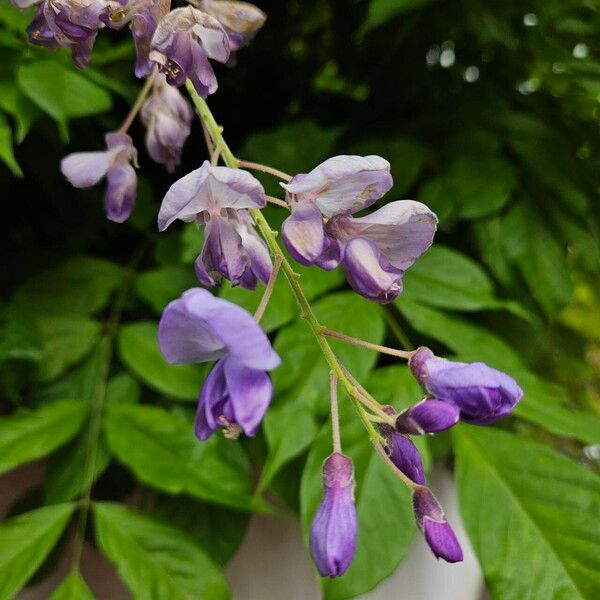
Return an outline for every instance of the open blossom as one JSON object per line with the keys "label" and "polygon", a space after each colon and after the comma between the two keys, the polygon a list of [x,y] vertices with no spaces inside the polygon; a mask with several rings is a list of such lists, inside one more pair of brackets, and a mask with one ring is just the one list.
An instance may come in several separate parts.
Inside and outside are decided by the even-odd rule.
{"label": "open blossom", "polygon": [[317,265],[329,271],[343,263],[347,279],[352,288],[364,297],[380,303],[391,302],[402,290],[402,275],[431,244],[436,230],[437,218],[424,204],[409,200],[392,202],[364,217],[354,218],[353,214],[371,205],[393,186],[388,163],[379,156],[339,156],[327,160],[307,174],[296,175],[285,187],[292,214],[282,225],[282,238],[290,254],[303,265]]}
{"label": "open blossom", "polygon": [[216,18],[224,28],[228,35],[229,47],[232,53],[238,50],[249,42],[260,28],[264,25],[266,18],[266,14],[257,7],[250,3],[232,0],[199,0],[198,4],[198,8],[203,11]]}
{"label": "open blossom", "polygon": [[443,510],[438,501],[428,488],[420,485],[413,493],[413,506],[416,522],[432,552],[437,558],[441,558],[451,563],[463,561],[463,553],[455,534],[447,521]]}
{"label": "open blossom", "polygon": [[141,78],[150,75],[153,63],[149,59],[151,41],[158,22],[166,15],[170,7],[170,0],[107,0],[102,18],[103,22],[110,28],[118,30],[129,24],[132,33],[136,49],[136,58],[135,75]]}
{"label": "open blossom", "polygon": [[164,164],[169,172],[173,172],[175,168],[180,162],[183,146],[190,132],[193,114],[188,103],[177,89],[167,84],[164,75],[158,74],[155,79],[151,95],[142,108],[141,117],[147,129],[146,138],[146,144],[148,152],[154,161],[160,164]]}
{"label": "open blossom", "polygon": [[64,158],[61,163],[61,170],[63,174],[75,188],[85,188],[93,186],[106,176],[107,182],[105,197],[105,210],[108,219],[119,223],[123,222],[129,217],[136,199],[137,177],[131,163],[137,166],[137,152],[129,135],[117,132],[105,134],[107,151],[73,153]]}
{"label": "open blossom", "polygon": [[242,429],[247,436],[254,436],[272,399],[273,391],[271,380],[266,372],[276,368],[280,363],[279,357],[272,348],[267,336],[248,312],[231,302],[215,297],[209,291],[199,288],[192,288],[183,293],[181,297],[171,302],[164,311],[159,324],[158,338],[161,351],[168,363],[199,363],[217,360],[201,390],[195,423],[195,434],[201,440],[206,440],[217,428],[223,428],[228,436],[236,437]]}
{"label": "open blossom", "polygon": [[64,47],[71,51],[73,63],[80,68],[84,68],[88,65],[98,30],[104,27],[101,17],[105,5],[103,0],[40,0],[11,0],[14,5],[23,9],[35,5],[39,5],[35,17],[27,28],[28,40],[33,44],[50,48]]}
{"label": "open blossom", "polygon": [[348,568],[355,554],[357,533],[357,515],[354,500],[354,469],[351,459],[341,453],[335,452],[324,461],[323,470],[324,496],[313,521],[310,532],[310,543],[311,553],[319,574],[323,577],[337,577],[343,574]]}
{"label": "open blossom", "polygon": [[218,86],[216,77],[208,59],[224,63],[228,60],[230,51],[227,33],[218,20],[208,14],[189,6],[173,10],[163,17],[159,22],[151,42],[150,60],[158,64],[160,70],[164,73],[169,84],[178,87],[185,83],[187,77],[191,80],[198,94],[204,98],[215,92]]}
{"label": "open blossom", "polygon": [[195,264],[196,274],[200,282],[208,286],[214,285],[223,277],[238,285],[253,290],[259,280],[266,284],[271,274],[272,264],[267,247],[255,232],[251,218],[246,209],[264,207],[266,203],[264,190],[259,182],[247,171],[211,165],[206,160],[202,166],[179,180],[171,186],[164,199],[158,215],[158,227],[161,232],[177,219],[206,226],[204,246]]}
{"label": "open blossom", "polygon": [[466,363],[451,361],[436,357],[431,350],[422,346],[414,353],[409,361],[409,365],[414,375],[432,397],[455,407],[460,411],[460,419],[466,422],[479,425],[487,425],[507,415],[522,398],[523,392],[512,377],[483,363]]}

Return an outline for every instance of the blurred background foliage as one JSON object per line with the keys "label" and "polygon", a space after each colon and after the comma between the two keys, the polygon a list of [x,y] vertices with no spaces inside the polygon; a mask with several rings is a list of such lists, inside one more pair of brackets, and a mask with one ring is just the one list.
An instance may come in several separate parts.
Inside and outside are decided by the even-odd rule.
{"label": "blurred background foliage", "polygon": [[[234,69],[217,66],[220,90],[208,100],[236,154],[293,173],[306,171],[335,153],[377,153],[391,161],[395,186],[383,201],[412,197],[428,204],[441,218],[436,244],[405,276],[405,293],[384,310],[347,291],[341,273],[301,269],[301,282],[324,323],[347,334],[407,348],[426,343],[442,355],[485,361],[514,375],[526,392],[515,415],[489,431],[461,425],[454,433],[419,442],[425,458],[455,464],[463,519],[494,599],[598,598],[600,594],[600,271],[599,222],[600,11],[594,0],[485,1],[481,0],[260,0],[269,20]],[[136,598],[221,598],[229,595],[220,568],[239,548],[252,510],[299,515],[306,531],[320,497],[320,464],[328,452],[327,369],[282,279],[263,320],[285,365],[273,373],[276,398],[258,437],[235,445],[217,436],[201,445],[193,437],[190,423],[205,367],[166,365],[156,343],[157,319],[166,304],[195,282],[191,266],[202,240],[192,224],[157,235],[155,219],[160,201],[173,179],[141,152],[139,201],[129,222],[119,225],[104,220],[100,189],[77,191],[68,186],[57,169],[62,156],[71,151],[102,149],[104,132],[117,128],[141,85],[132,77],[133,49],[127,33],[101,32],[89,70],[77,71],[64,51],[50,52],[26,44],[24,30],[31,17],[2,2],[0,6],[0,180],[5,228],[0,242],[2,255],[0,473],[44,457],[45,482],[13,507],[11,518],[0,526],[0,598],[11,598],[27,581],[39,579],[82,530],[71,517],[93,480],[91,513],[84,535],[108,556]],[[324,583],[325,598],[349,598],[373,588],[402,562],[414,535],[409,496],[373,453],[357,419],[342,405],[344,446],[355,461],[361,532],[356,560],[344,578]],[[422,395],[404,367],[357,348],[333,344],[344,362],[380,401],[402,408]],[[176,178],[196,167],[207,155],[196,123]],[[52,598],[87,598],[91,593],[75,569]],[[222,294],[252,310],[261,293],[223,287]],[[282,196],[273,178],[260,177],[270,194]],[[145,132],[138,121],[131,132],[140,150]],[[282,209],[266,209],[273,226],[284,218]]]}

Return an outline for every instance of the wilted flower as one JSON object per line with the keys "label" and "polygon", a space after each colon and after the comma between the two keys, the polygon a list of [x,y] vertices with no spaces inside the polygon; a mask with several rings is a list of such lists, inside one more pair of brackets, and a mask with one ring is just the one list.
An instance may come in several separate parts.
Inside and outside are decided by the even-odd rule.
{"label": "wilted flower", "polygon": [[351,459],[343,454],[335,452],[326,459],[323,465],[324,496],[312,524],[310,534],[310,543],[311,553],[319,574],[323,577],[336,577],[342,575],[348,568],[353,558],[356,549],[357,527],[357,516],[354,501],[354,471]]}
{"label": "wilted flower", "polygon": [[197,4],[198,8],[203,11],[216,18],[224,28],[227,33],[229,42],[229,47],[232,53],[249,43],[259,29],[264,25],[266,18],[266,14],[257,7],[250,3],[231,0],[199,0]]}
{"label": "wilted flower", "polygon": [[410,358],[409,365],[414,375],[433,398],[450,404],[460,409],[460,419],[471,424],[486,425],[506,416],[522,398],[523,392],[513,378],[483,363],[466,363],[451,361],[436,357],[427,347],[421,347]]}
{"label": "wilted flower", "polygon": [[340,156],[329,159],[307,174],[296,175],[285,187],[292,214],[282,225],[282,237],[288,251],[300,264],[317,265],[327,270],[333,269],[342,263],[349,283],[354,290],[369,299],[382,303],[391,302],[402,290],[402,275],[431,244],[436,228],[437,218],[426,206],[418,202],[407,200],[393,202],[365,217],[355,218],[351,215],[371,205],[392,187],[392,180],[388,162],[377,156]]}
{"label": "wilted flower", "polygon": [[107,151],[73,153],[64,158],[61,163],[61,171],[73,186],[79,188],[85,188],[93,186],[106,176],[107,184],[105,196],[105,210],[108,219],[119,223],[123,222],[129,217],[136,199],[137,177],[131,163],[137,166],[137,152],[129,135],[119,132],[106,134],[105,138]]}
{"label": "wilted flower", "polygon": [[27,28],[28,39],[33,44],[50,48],[66,47],[71,51],[73,63],[80,68],[87,68],[98,30],[104,26],[101,20],[101,15],[105,5],[103,0],[37,0],[11,0],[14,5],[23,9],[38,4],[39,6],[35,17]]}
{"label": "wilted flower", "polygon": [[107,0],[102,21],[111,29],[121,29],[127,25],[130,26],[135,43],[137,60],[136,59],[135,73],[136,77],[147,77],[152,71],[152,63],[149,58],[151,40],[158,23],[168,12],[170,7],[170,0]]}
{"label": "wilted flower", "polygon": [[173,172],[180,161],[183,146],[190,132],[193,114],[189,105],[177,89],[167,84],[164,75],[158,73],[154,80],[152,93],[142,108],[141,117],[147,128],[146,139],[147,150],[153,160],[160,164],[164,164],[169,172]]}
{"label": "wilted flower", "polygon": [[227,436],[236,437],[241,429],[249,436],[254,435],[270,403],[273,391],[271,381],[266,372],[275,368],[280,364],[280,360],[263,331],[248,312],[233,303],[214,297],[209,291],[199,288],[192,288],[168,305],[164,311],[159,324],[158,337],[161,351],[168,363],[199,363],[218,360],[202,387],[195,422],[195,432],[198,439],[205,440],[218,428],[224,428]]}
{"label": "wilted flower", "polygon": [[215,92],[218,86],[216,78],[208,58],[224,63],[229,59],[229,44],[227,34],[217,19],[190,6],[173,10],[163,17],[159,23],[153,36],[151,44],[150,60],[156,62],[165,75],[169,84],[179,87],[189,78],[200,96],[204,98]]}
{"label": "wilted flower", "polygon": [[459,543],[451,527],[447,521],[442,507],[429,489],[420,485],[413,493],[413,506],[416,522],[432,552],[437,558],[441,558],[451,563],[463,561],[463,554]]}
{"label": "wilted flower", "polygon": [[174,183],[165,196],[158,215],[158,227],[161,232],[177,219],[206,225],[204,247],[195,264],[196,273],[201,283],[208,286],[216,285],[221,276],[236,284],[253,290],[259,280],[267,283],[272,270],[271,258],[266,246],[256,233],[250,215],[243,209],[264,207],[266,203],[264,190],[259,182],[247,171],[225,167],[212,166],[206,160],[202,166]]}
{"label": "wilted flower", "polygon": [[[385,450],[393,464],[405,475],[414,482],[421,485],[425,483],[425,475],[422,460],[419,451],[409,437],[397,432],[392,426],[382,423],[379,426],[379,431],[386,441]],[[389,414],[393,414],[394,410],[391,406],[387,406],[383,409]]]}

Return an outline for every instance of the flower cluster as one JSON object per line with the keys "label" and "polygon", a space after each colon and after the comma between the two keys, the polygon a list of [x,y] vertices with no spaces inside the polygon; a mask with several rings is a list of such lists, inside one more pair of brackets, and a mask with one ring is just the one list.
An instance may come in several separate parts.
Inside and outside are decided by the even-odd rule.
{"label": "flower cluster", "polygon": [[[175,182],[164,196],[158,215],[158,229],[162,232],[177,220],[203,227],[204,245],[194,264],[197,278],[204,287],[216,286],[223,278],[246,289],[255,289],[261,281],[267,287],[255,316],[202,288],[191,288],[164,309],[158,332],[160,350],[169,363],[200,363],[216,361],[200,390],[194,430],[198,440],[206,440],[219,428],[229,439],[255,435],[272,400],[274,388],[268,373],[281,363],[259,322],[282,266],[293,293],[323,352],[331,372],[333,451],[323,462],[323,497],[310,529],[310,549],[319,574],[324,577],[339,577],[350,567],[357,545],[358,521],[354,497],[355,482],[353,460],[342,452],[337,407],[338,376],[379,453],[412,491],[415,521],[434,555],[451,563],[462,560],[462,549],[439,503],[427,487],[422,459],[410,436],[436,434],[461,422],[486,426],[509,414],[523,395],[513,378],[484,364],[456,362],[437,357],[426,346],[407,353],[379,346],[322,328],[302,290],[298,277],[260,211],[269,199],[259,181],[250,172],[232,167],[258,165],[234,159],[203,99],[217,90],[217,80],[209,60],[231,64],[235,54],[265,22],[265,14],[249,3],[221,0],[197,0],[197,7],[189,6],[170,10],[170,0],[12,0],[19,8],[38,4],[37,13],[27,31],[32,44],[70,48],[75,65],[86,67],[99,29],[130,27],[137,49],[136,76],[149,78],[120,130],[106,135],[106,151],[73,153],[62,160],[61,170],[74,187],[91,187],[106,177],[105,211],[111,221],[124,222],[135,203],[137,152],[127,131],[139,109],[146,128],[146,147],[151,158],[172,172],[180,162],[182,149],[191,131],[192,110],[178,89],[186,80],[206,132],[211,159]],[[284,247],[296,262],[330,271],[341,265],[352,290],[376,303],[389,303],[402,293],[404,272],[431,246],[437,228],[437,216],[425,205],[412,200],[397,200],[366,213],[393,185],[389,163],[379,156],[341,156],[330,158],[310,171],[290,177],[264,165],[263,170],[284,179],[285,201],[269,198],[290,210],[281,230]],[[410,370],[425,391],[425,398],[397,414],[393,406],[381,406],[340,363],[325,337],[331,334],[350,343],[407,358]],[[218,166],[220,156],[227,166]]]}

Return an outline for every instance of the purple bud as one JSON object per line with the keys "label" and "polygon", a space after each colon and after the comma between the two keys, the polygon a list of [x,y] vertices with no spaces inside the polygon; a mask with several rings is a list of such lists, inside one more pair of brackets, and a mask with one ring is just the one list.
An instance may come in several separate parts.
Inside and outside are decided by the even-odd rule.
{"label": "purple bud", "polygon": [[218,86],[216,78],[208,59],[213,59],[219,62],[227,62],[230,52],[227,34],[217,19],[190,6],[168,12],[158,24],[152,39],[151,46],[150,59],[158,64],[160,69],[165,74],[168,84],[179,87],[189,78],[200,96],[204,98],[215,92]]}
{"label": "purple bud", "polygon": [[175,167],[179,164],[184,143],[189,135],[193,116],[190,106],[177,89],[167,84],[163,75],[159,74],[155,78],[152,94],[141,109],[141,118],[147,128],[146,141],[147,150],[154,161],[160,164],[164,164],[169,172],[173,172]]}
{"label": "purple bud", "polygon": [[[390,425],[384,424],[379,424],[379,430],[386,440],[385,450],[393,464],[405,475],[414,482],[421,485],[425,484],[425,475],[422,460],[418,450],[410,438],[395,431]],[[388,414],[394,414],[393,407],[383,407]]]}
{"label": "purple bud", "polygon": [[422,435],[435,433],[449,429],[457,423],[459,419],[459,410],[454,405],[441,401],[430,399],[424,399],[424,400],[408,408],[399,414],[396,420],[396,428],[398,432],[406,434]]}
{"label": "purple bud", "polygon": [[105,137],[107,150],[98,152],[82,152],[70,154],[61,161],[61,171],[73,186],[79,188],[85,188],[93,186],[106,176],[107,182],[105,197],[105,211],[108,219],[119,223],[123,222],[129,217],[136,198],[137,178],[135,171],[130,163],[137,163],[137,152],[130,137],[126,133],[107,133]]}
{"label": "purple bud", "polygon": [[319,573],[323,577],[337,577],[343,574],[348,568],[353,558],[356,549],[357,527],[357,516],[354,501],[354,468],[350,458],[340,453],[333,453],[324,461],[323,468],[324,496],[312,524],[310,534],[310,545],[312,557]]}
{"label": "purple bud", "polygon": [[463,553],[459,543],[451,527],[446,520],[442,507],[429,489],[420,485],[413,493],[413,506],[416,522],[432,552],[437,558],[441,558],[451,563],[463,561]]}
{"label": "purple bud", "polygon": [[446,360],[437,357],[427,348],[423,347],[418,349],[408,362],[413,373],[432,397],[456,407],[460,410],[460,419],[466,422],[479,425],[487,425],[507,415],[522,398],[523,392],[512,377],[483,363],[465,363]]}

